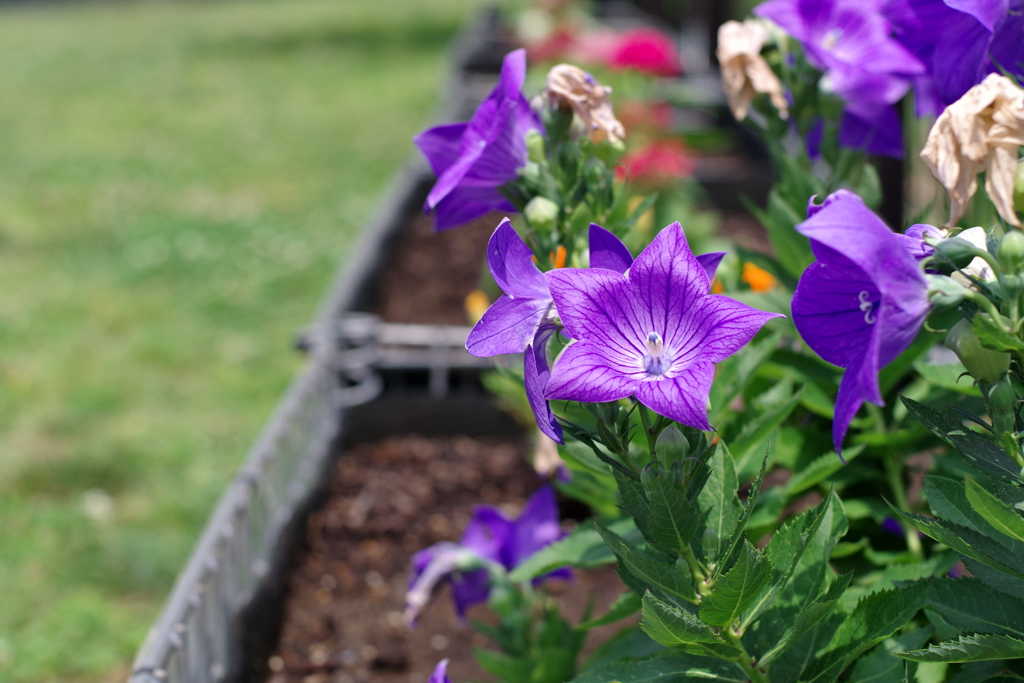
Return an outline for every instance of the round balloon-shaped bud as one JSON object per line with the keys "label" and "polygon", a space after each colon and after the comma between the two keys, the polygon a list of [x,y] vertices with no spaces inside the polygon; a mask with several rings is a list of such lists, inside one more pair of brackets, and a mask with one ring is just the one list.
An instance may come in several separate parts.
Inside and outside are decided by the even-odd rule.
{"label": "round balloon-shaped bud", "polygon": [[994,382],[998,380],[1009,370],[1011,354],[984,348],[971,322],[965,319],[960,321],[948,331],[944,345],[955,353],[969,373],[977,380],[984,382]]}

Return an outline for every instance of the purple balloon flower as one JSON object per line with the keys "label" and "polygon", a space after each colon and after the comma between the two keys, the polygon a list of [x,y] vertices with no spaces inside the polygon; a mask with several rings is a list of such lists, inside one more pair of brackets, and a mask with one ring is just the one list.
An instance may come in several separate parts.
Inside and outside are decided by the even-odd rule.
{"label": "purple balloon flower", "polygon": [[839,95],[846,105],[840,128],[840,142],[846,146],[889,156],[902,157],[902,140],[898,117],[892,105],[901,99],[909,88],[911,76],[924,73],[924,65],[906,48],[892,37],[892,28],[880,11],[883,0],[769,0],[755,8],[755,14],[774,21],[803,45],[809,62],[825,72],[822,82],[823,86]]}
{"label": "purple balloon flower", "polygon": [[558,314],[573,340],[557,359],[548,383],[547,398],[597,403],[617,400],[633,395],[643,404],[661,414],[691,427],[712,429],[707,419],[707,403],[715,363],[722,361],[747,343],[767,320],[779,315],[757,310],[721,295],[709,295],[710,281],[706,270],[691,252],[680,224],[674,223],[661,231],[624,274],[600,268],[556,270],[547,274]]}
{"label": "purple balloon flower", "polygon": [[998,72],[1000,66],[1019,78],[1024,76],[1024,0],[892,0],[887,0],[883,12],[895,28],[898,39],[926,66],[926,72],[914,77],[917,115],[921,116],[938,113],[964,95],[969,88],[979,83],[990,73]]}
{"label": "purple balloon flower", "polygon": [[929,312],[928,285],[915,258],[906,247],[905,237],[895,234],[852,192],[832,194],[821,207],[809,207],[808,219],[795,228],[809,239],[818,261],[810,265],[800,278],[792,302],[794,324],[808,346],[826,361],[846,369],[837,396],[833,428],[834,447],[841,453],[842,442],[851,421],[864,401],[884,406],[878,381],[879,370],[893,360],[911,344]]}
{"label": "purple balloon flower", "polygon": [[[527,501],[518,519],[509,519],[495,507],[484,505],[476,506],[459,543],[440,542],[413,555],[413,571],[406,597],[405,621],[410,626],[429,600],[435,586],[444,578],[450,582],[457,613],[462,617],[470,605],[487,600],[492,578],[487,568],[479,565],[488,563],[509,572],[538,551],[562,537],[555,493],[549,484],[536,491]],[[570,569],[563,568],[538,578],[535,582],[554,577],[571,578]]]}
{"label": "purple balloon flower", "polygon": [[414,138],[438,179],[428,196],[424,208],[425,212],[435,211],[435,230],[443,230],[455,227],[495,211],[514,212],[516,208],[498,191],[501,186],[517,178],[517,170],[527,164],[526,134],[532,130],[542,131],[542,125],[521,92],[526,72],[526,51],[521,49],[510,53],[504,59],[499,83],[478,108],[469,122],[444,125],[428,129]]}
{"label": "purple balloon flower", "polygon": [[[628,248],[614,234],[598,225],[591,222],[589,233],[590,267],[611,270],[623,274],[630,268],[634,260]],[[713,252],[696,256],[697,260],[705,270],[709,281],[714,279],[717,268],[726,252]]]}

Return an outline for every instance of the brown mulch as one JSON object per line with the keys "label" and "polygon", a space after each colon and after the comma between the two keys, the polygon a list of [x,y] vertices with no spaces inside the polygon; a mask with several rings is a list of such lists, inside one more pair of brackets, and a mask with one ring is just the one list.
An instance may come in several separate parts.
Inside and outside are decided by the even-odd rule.
{"label": "brown mulch", "polygon": [[[343,454],[334,468],[326,503],[309,517],[308,548],[291,573],[285,621],[279,644],[269,662],[271,683],[425,683],[438,660],[450,657],[449,676],[456,682],[493,679],[477,667],[470,649],[488,645],[488,640],[457,620],[447,588],[443,588],[421,615],[416,629],[407,630],[401,622],[411,554],[440,540],[457,540],[476,503],[495,504],[514,516],[539,481],[524,459],[527,440],[402,437],[354,447]],[[563,613],[577,621],[591,595],[595,598],[596,615],[602,613],[624,588],[610,566],[578,575],[572,583],[550,582],[548,591],[563,603]],[[470,619],[488,619],[488,610],[484,604],[470,610]],[[618,630],[613,626],[592,635],[592,645]]]}
{"label": "brown mulch", "polygon": [[383,271],[380,304],[377,313],[387,322],[466,325],[465,296],[479,287],[481,274],[485,264],[487,242],[504,215],[495,213],[451,230],[433,233],[433,217],[418,214],[411,219]]}

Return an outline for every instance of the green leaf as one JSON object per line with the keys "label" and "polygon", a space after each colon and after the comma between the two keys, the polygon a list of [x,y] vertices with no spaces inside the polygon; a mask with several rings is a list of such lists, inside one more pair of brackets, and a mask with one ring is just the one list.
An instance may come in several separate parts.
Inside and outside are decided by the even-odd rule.
{"label": "green leaf", "polygon": [[805,511],[792,518],[773,535],[765,550],[765,555],[773,565],[773,574],[771,582],[751,605],[743,616],[741,628],[745,629],[773,605],[791,578],[804,551],[821,524],[829,504],[831,493],[814,509]]}
{"label": "green leaf", "polygon": [[[614,555],[602,538],[592,521],[586,521],[567,536],[535,553],[511,572],[510,579],[517,583],[525,582],[563,566],[586,568],[601,566],[615,561]],[[630,518],[623,518],[612,522],[607,526],[617,534],[629,538],[639,537]]]}
{"label": "green leaf", "polygon": [[735,354],[716,366],[715,380],[712,386],[709,398],[711,405],[709,420],[712,424],[717,424],[727,410],[730,403],[736,398],[756,375],[756,370],[775,352],[781,339],[781,334],[776,333],[749,344]]}
{"label": "green leaf", "polygon": [[[795,472],[786,484],[785,491],[787,498],[791,498],[824,481],[843,468],[844,464],[833,449],[818,457],[806,466]],[[861,454],[865,448],[864,444],[859,444],[853,447],[845,449],[844,454],[847,464]]]}
{"label": "green leaf", "polygon": [[612,623],[620,620],[638,612],[641,608],[641,597],[635,592],[631,590],[627,590],[621,594],[612,604],[604,615],[579,624],[579,628],[584,629],[590,629]]}
{"label": "green leaf", "polygon": [[597,527],[602,537],[631,575],[641,582],[646,588],[662,598],[681,606],[687,603],[696,603],[696,595],[691,576],[683,573],[673,565],[642,555],[621,537],[597,523]]}
{"label": "green leaf", "polygon": [[780,263],[792,277],[798,278],[814,260],[808,239],[795,230],[796,225],[804,220],[804,216],[796,212],[782,197],[775,188],[769,194],[766,210],[761,209],[748,202],[748,207],[765,227],[774,251]]}
{"label": "green leaf", "polygon": [[501,680],[510,683],[531,683],[531,677],[535,664],[530,657],[517,657],[489,649],[474,647],[473,654],[481,668],[496,676]]}
{"label": "green leaf", "polygon": [[972,575],[987,585],[1004,594],[1024,600],[1024,579],[1017,578],[1006,573],[976,561],[970,558],[963,558],[965,565]]}
{"label": "green leaf", "polygon": [[904,512],[892,507],[895,513],[910,524],[930,537],[948,546],[957,553],[974,559],[993,568],[1017,578],[1024,579],[1024,556],[1018,555],[993,539],[966,527],[944,520]]}
{"label": "green leaf", "polygon": [[730,535],[726,540],[726,551],[719,554],[717,562],[718,566],[712,574],[712,580],[715,580],[728,565],[736,551],[746,539],[746,526],[758,499],[765,474],[767,463],[767,455],[762,463],[759,473],[751,485],[747,499],[742,505],[741,512]]}
{"label": "green leaf", "polygon": [[989,437],[970,430],[957,420],[942,414],[909,398],[901,395],[901,400],[910,412],[938,437],[956,449],[970,464],[989,475],[1013,482],[1018,481],[1020,469],[996,441]]}
{"label": "green leaf", "polygon": [[975,481],[968,479],[964,482],[966,486],[966,496],[974,510],[978,512],[981,516],[999,532],[1024,543],[1024,518],[1017,514],[1014,509],[984,489]]}
{"label": "green leaf", "polygon": [[1014,334],[1007,331],[1010,327],[1010,322],[1005,318],[999,315],[999,321],[995,321],[988,313],[976,313],[972,322],[974,330],[983,346],[992,350],[1014,352],[1024,351],[1024,343]]}
{"label": "green leaf", "polygon": [[[738,484],[733,457],[720,442],[717,453],[710,463],[710,472],[707,482],[697,497],[697,503],[708,527],[714,529],[719,539],[728,539],[742,510],[741,504],[736,495]],[[703,554],[717,556],[717,547],[712,554],[706,547]]]}
{"label": "green leaf", "polygon": [[825,579],[831,572],[828,564],[834,547],[847,532],[848,524],[841,500],[836,496],[828,496],[822,503],[822,519],[817,529],[813,534],[797,564],[792,576],[780,599],[783,605],[794,606],[802,609],[815,600],[821,592]]}
{"label": "green leaf", "polygon": [[772,578],[772,565],[770,560],[745,540],[736,562],[715,584],[710,595],[705,596],[701,604],[699,613],[702,620],[708,624],[722,628],[729,626],[753,603]]}
{"label": "green leaf", "polygon": [[832,611],[851,581],[853,573],[849,572],[833,581],[826,593],[822,596],[797,613],[790,626],[786,628],[777,644],[759,659],[761,666],[766,666],[776,659],[790,647],[795,641],[812,628]]}
{"label": "green leaf", "polygon": [[937,364],[929,363],[927,357],[919,357],[912,365],[920,376],[934,385],[960,393],[975,396],[980,396],[981,392],[975,385],[974,381],[969,375],[965,376],[966,368],[954,357],[951,362]]}
{"label": "green leaf", "polygon": [[608,664],[586,671],[569,683],[607,683],[612,680],[621,683],[680,683],[692,681],[701,681],[707,683],[745,683],[748,679],[737,664],[715,658],[673,652],[640,661],[631,661]]}
{"label": "green leaf", "polygon": [[924,489],[930,508],[935,515],[962,526],[984,533],[990,528],[984,518],[975,511],[967,497],[964,484],[965,480],[929,474],[924,477]]}
{"label": "green leaf", "polygon": [[949,641],[929,646],[928,650],[919,650],[907,652],[896,652],[898,656],[911,661],[924,662],[938,662],[959,663],[1024,658],[1024,640],[1005,635],[995,634],[978,634],[980,635],[961,636],[955,641]]}
{"label": "green leaf", "polygon": [[928,586],[925,582],[917,582],[902,588],[874,593],[861,600],[851,614],[841,623],[827,649],[808,669],[799,679],[804,683],[822,683],[835,680],[855,658],[906,624],[924,604]]}
{"label": "green leaf", "polygon": [[730,450],[736,458],[742,459],[755,447],[761,444],[773,431],[777,429],[800,403],[803,387],[782,403],[762,412],[745,424],[739,435],[732,438],[729,444]]}
{"label": "green leaf", "polygon": [[741,650],[728,643],[692,614],[678,609],[658,599],[649,592],[643,596],[643,618],[640,626],[652,639],[665,646],[692,654],[713,656],[723,659],[734,659],[740,656]]}
{"label": "green leaf", "polygon": [[935,578],[930,581],[926,607],[938,611],[949,624],[966,633],[999,633],[1024,638],[1024,601],[1003,594],[974,578],[953,579]]}
{"label": "green leaf", "polygon": [[650,540],[671,553],[681,553],[687,546],[700,525],[701,517],[699,510],[663,476],[657,476],[648,490],[650,516],[647,527]]}
{"label": "green leaf", "polygon": [[930,627],[918,629],[886,639],[856,661],[848,683],[903,683],[907,662],[895,656],[894,651],[903,651],[922,647],[935,630]]}

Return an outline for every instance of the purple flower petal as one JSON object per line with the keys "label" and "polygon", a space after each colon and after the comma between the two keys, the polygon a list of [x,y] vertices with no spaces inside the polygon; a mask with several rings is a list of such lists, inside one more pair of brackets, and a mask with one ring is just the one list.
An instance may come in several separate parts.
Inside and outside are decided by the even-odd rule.
{"label": "purple flower petal", "polygon": [[524,356],[524,382],[527,398],[539,429],[556,443],[563,443],[562,430],[545,398],[550,372],[546,358],[548,341],[557,329],[552,323],[541,327],[533,341],[526,349]]}
{"label": "purple flower petal", "polygon": [[849,109],[844,113],[840,123],[839,142],[845,147],[877,155],[893,158],[902,159],[904,154],[901,122],[894,106],[887,106],[877,112],[870,118],[862,118]]}
{"label": "purple flower petal", "polygon": [[685,425],[704,430],[713,429],[707,418],[709,393],[714,375],[714,367],[710,362],[698,361],[671,377],[642,382],[636,392],[636,397],[640,402],[656,412]]}
{"label": "purple flower petal", "polygon": [[487,257],[492,276],[505,293],[485,313],[469,334],[465,347],[472,354],[479,357],[522,352],[530,345],[551,308],[552,301],[545,276],[533,262],[533,254],[505,218],[489,239]]}
{"label": "purple flower petal", "polygon": [[544,485],[529,498],[514,525],[514,536],[510,546],[507,566],[510,570],[519,565],[540,550],[564,536],[559,523],[559,512],[554,489],[549,485]]}
{"label": "purple flower petal", "polygon": [[460,540],[460,545],[471,550],[481,556],[496,562],[503,562],[503,550],[512,539],[514,531],[514,522],[506,517],[495,507],[484,505],[479,505],[474,508],[471,518],[464,531]]}
{"label": "purple flower petal", "polygon": [[727,252],[714,252],[696,256],[697,261],[704,269],[710,282],[714,279],[717,269]]}
{"label": "purple flower petal", "polygon": [[517,209],[494,187],[486,187],[458,186],[453,189],[435,205],[435,231],[439,232],[457,227],[492,213],[514,213]]}
{"label": "purple flower petal", "polygon": [[428,683],[452,683],[446,674],[446,668],[450,660],[446,658],[439,662],[428,680]]}
{"label": "purple flower petal", "polygon": [[598,343],[583,340],[574,342],[565,348],[557,359],[547,386],[546,397],[550,400],[567,400],[594,403],[613,401],[631,396],[636,390],[645,374],[641,365],[642,356],[638,354],[635,367],[625,366],[618,357],[609,358],[605,348]]}
{"label": "purple flower petal", "polygon": [[717,295],[709,295],[704,301],[696,317],[695,329],[705,331],[697,346],[701,360],[713,363],[721,362],[735,353],[750,341],[757,332],[769,319],[786,317],[780,314],[761,311],[725,296]]}
{"label": "purple flower petal", "polygon": [[634,260],[628,248],[611,232],[592,222],[589,230],[590,267],[610,270],[623,274],[629,269]]}
{"label": "purple flower petal", "polygon": [[542,297],[549,298],[547,283],[543,274],[533,261],[533,253],[512,227],[509,218],[504,218],[488,241],[487,260],[492,276],[505,294],[517,297]]}
{"label": "purple flower petal", "polygon": [[470,354],[479,357],[488,357],[501,354],[520,353],[531,343],[538,327],[543,320],[550,306],[550,300],[546,301],[535,299],[515,299],[503,295],[488,309],[472,330],[467,338],[466,347]]}

